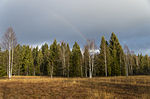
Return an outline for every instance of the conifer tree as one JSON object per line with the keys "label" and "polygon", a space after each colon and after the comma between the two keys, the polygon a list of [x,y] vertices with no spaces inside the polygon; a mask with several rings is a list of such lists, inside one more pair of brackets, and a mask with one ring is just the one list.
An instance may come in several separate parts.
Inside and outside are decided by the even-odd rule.
{"label": "conifer tree", "polygon": [[90,55],[88,46],[85,46],[84,49],[84,55],[83,53],[84,57],[84,64],[83,68],[84,76],[87,77],[88,77],[89,63],[89,57]]}
{"label": "conifer tree", "polygon": [[42,51],[43,50],[39,49],[38,54],[38,62],[37,75],[42,75],[41,66],[42,68],[43,60],[43,56]]}
{"label": "conifer tree", "polygon": [[39,61],[38,57],[39,59],[38,50],[38,45],[35,49],[34,47],[32,51],[33,59],[34,68],[33,71],[34,69],[33,73],[34,77],[38,72],[39,74],[38,68],[39,70],[39,66],[38,59]]}
{"label": "conifer tree", "polygon": [[76,41],[75,44],[74,43],[71,55],[71,61],[70,74],[71,77],[81,77],[82,73],[81,75],[82,72],[81,69],[81,61],[82,55],[80,49],[80,47],[77,43]]}
{"label": "conifer tree", "polygon": [[57,44],[56,38],[53,43],[50,47],[50,58],[49,56],[50,60],[50,74],[52,78],[54,74],[56,76],[61,76],[62,71],[61,64],[60,54],[61,48],[60,50],[60,46],[61,45]]}
{"label": "conifer tree", "polygon": [[108,74],[107,70],[108,72],[107,63],[107,48],[106,41],[104,37],[105,36],[102,36],[100,48],[100,52],[99,56],[100,60],[99,58],[100,62],[100,68],[99,66],[100,74],[100,75],[105,76],[103,75],[107,76],[108,75],[107,72]]}
{"label": "conifer tree", "polygon": [[110,48],[111,62],[111,75],[113,76],[117,76],[121,75],[120,66],[120,57],[121,51],[119,50],[122,50],[121,46],[118,39],[114,33],[111,34],[110,43],[109,48],[110,46],[109,50]]}
{"label": "conifer tree", "polygon": [[0,48],[0,77],[3,76],[7,75],[6,74],[6,71],[4,61],[5,61],[4,58],[5,53],[1,51],[1,46]]}
{"label": "conifer tree", "polygon": [[149,67],[150,63],[149,65],[149,60],[150,62],[148,55],[145,55],[143,59],[143,74],[146,74],[144,75],[150,74]]}
{"label": "conifer tree", "polygon": [[70,48],[68,43],[67,42],[66,55],[66,65],[67,69],[66,67],[67,71],[67,77],[69,77],[70,67],[70,63],[71,53]]}
{"label": "conifer tree", "polygon": [[23,45],[23,50],[22,54],[23,52],[22,59],[22,68],[25,76],[26,74],[28,76],[29,75],[33,75],[33,62],[32,51],[30,47],[28,46]]}
{"label": "conifer tree", "polygon": [[65,76],[66,76],[67,72],[66,61],[66,54],[67,48],[66,50],[66,45],[63,41],[61,44],[61,56],[62,70],[62,75]]}
{"label": "conifer tree", "polygon": [[13,70],[14,75],[20,75],[21,71],[22,59],[22,46],[18,44],[15,48],[14,51],[15,55],[14,53],[14,72]]}
{"label": "conifer tree", "polygon": [[48,75],[49,65],[50,65],[49,60],[49,53],[48,44],[46,42],[44,45],[43,44],[41,48],[42,52],[43,56],[42,54],[43,58],[42,65],[40,66],[40,70],[42,75]]}

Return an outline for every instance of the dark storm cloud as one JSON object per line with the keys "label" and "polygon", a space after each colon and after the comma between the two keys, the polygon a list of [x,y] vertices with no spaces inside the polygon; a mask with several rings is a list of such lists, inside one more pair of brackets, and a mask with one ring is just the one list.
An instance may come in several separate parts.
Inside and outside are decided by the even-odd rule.
{"label": "dark storm cloud", "polygon": [[55,38],[60,41],[64,40],[72,44],[74,41],[78,41],[82,46],[85,42],[85,38],[96,39],[98,46],[102,35],[105,35],[109,40],[111,32],[115,32],[117,35],[122,45],[126,44],[133,50],[137,52],[143,51],[147,51],[150,47],[147,45],[150,45],[150,39],[149,41],[150,35],[150,4],[149,0],[10,0],[0,0],[0,36],[8,28],[6,27],[12,26],[17,34],[18,40],[21,44],[39,44],[43,42],[51,42]]}

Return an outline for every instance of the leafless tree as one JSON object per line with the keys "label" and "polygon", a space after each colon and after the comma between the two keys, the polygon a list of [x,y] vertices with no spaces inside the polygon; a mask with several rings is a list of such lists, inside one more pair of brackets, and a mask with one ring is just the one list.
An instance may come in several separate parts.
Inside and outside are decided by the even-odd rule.
{"label": "leafless tree", "polygon": [[94,61],[95,51],[96,47],[95,42],[94,40],[87,40],[88,46],[90,52],[89,59],[89,77],[92,78],[94,67]]}
{"label": "leafless tree", "polygon": [[9,56],[8,63],[8,71],[7,69],[8,78],[11,79],[13,67],[13,62],[14,52],[14,48],[17,44],[17,40],[16,37],[15,32],[14,32],[12,27],[9,27],[4,34],[3,38],[2,45],[4,49],[9,51],[9,55],[7,56]]}
{"label": "leafless tree", "polygon": [[130,58],[129,60],[130,56],[130,51],[127,45],[125,45],[124,48],[125,58],[124,56],[126,70],[126,76],[130,75],[129,74],[129,70]]}

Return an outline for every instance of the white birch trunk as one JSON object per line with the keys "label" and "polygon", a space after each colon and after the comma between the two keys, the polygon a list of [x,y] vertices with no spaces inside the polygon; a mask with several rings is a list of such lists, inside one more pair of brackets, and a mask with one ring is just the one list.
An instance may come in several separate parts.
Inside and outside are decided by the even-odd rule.
{"label": "white birch trunk", "polygon": [[92,67],[91,74],[93,77],[93,73],[94,63],[94,53],[92,56]]}
{"label": "white birch trunk", "polygon": [[91,60],[89,55],[89,77],[92,78],[91,65]]}
{"label": "white birch trunk", "polygon": [[13,37],[12,39],[12,46],[11,44],[12,48],[12,53],[11,58],[12,56],[11,61],[11,76],[12,76],[13,64]]}
{"label": "white birch trunk", "polygon": [[[11,79],[11,69],[10,71],[11,65],[11,49],[10,40],[9,42],[9,61],[8,74],[8,78]],[[9,34],[9,36],[10,36],[10,35]]]}

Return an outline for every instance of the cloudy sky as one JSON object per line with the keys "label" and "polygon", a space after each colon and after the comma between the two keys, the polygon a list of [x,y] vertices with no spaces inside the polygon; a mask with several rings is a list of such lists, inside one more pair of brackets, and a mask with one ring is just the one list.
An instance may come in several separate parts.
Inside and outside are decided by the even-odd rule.
{"label": "cloudy sky", "polygon": [[118,37],[120,42],[122,45],[127,44],[131,50],[133,50],[137,53],[143,52],[143,54],[148,53],[150,56],[150,0],[0,0],[0,38],[9,26],[13,27],[18,39],[18,43],[23,44],[38,45],[46,42],[50,43],[56,38],[59,42],[64,41],[69,42],[71,46],[76,40],[81,46],[85,45],[86,39],[95,39],[98,46],[102,35],[104,35],[108,41],[109,40],[111,32],[115,32]]}

